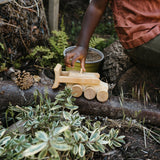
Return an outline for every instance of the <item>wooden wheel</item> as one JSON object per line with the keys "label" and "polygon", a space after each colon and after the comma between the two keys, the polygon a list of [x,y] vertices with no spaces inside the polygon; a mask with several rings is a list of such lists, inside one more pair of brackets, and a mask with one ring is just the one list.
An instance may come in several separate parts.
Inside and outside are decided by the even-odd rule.
{"label": "wooden wheel", "polygon": [[97,93],[97,100],[100,102],[104,102],[108,100],[108,92],[104,90],[99,90]]}
{"label": "wooden wheel", "polygon": [[81,85],[73,85],[72,88],[72,95],[75,97],[80,97],[82,94],[83,90]]}
{"label": "wooden wheel", "polygon": [[91,100],[95,98],[96,94],[96,92],[94,88],[92,87],[87,87],[86,89],[85,87],[84,93],[84,97],[89,100]]}

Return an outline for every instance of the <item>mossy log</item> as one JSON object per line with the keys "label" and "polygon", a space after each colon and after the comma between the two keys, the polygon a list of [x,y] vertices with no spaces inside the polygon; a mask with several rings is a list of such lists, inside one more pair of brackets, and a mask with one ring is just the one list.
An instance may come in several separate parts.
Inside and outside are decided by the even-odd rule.
{"label": "mossy log", "polygon": [[[145,105],[141,102],[130,99],[120,99],[120,97],[111,96],[108,100],[107,102],[103,103],[98,102],[96,99],[90,101],[85,99],[82,95],[81,97],[77,98],[75,102],[75,104],[79,106],[79,109],[80,113],[88,115],[102,116],[106,116],[110,118],[117,119],[117,118],[130,117],[134,119],[140,120],[150,124],[160,126],[160,108],[159,104],[149,104]],[[64,86],[61,86],[57,89],[53,90],[52,88],[52,84],[48,85],[40,84],[42,83],[34,84],[30,89],[26,90],[21,90],[21,89],[17,87],[15,83],[11,81],[7,81],[3,80],[5,81],[0,81],[0,109],[1,113],[5,111],[8,108],[9,104],[23,106],[32,105],[34,101],[34,93],[37,89],[43,96],[46,92],[47,93],[51,100],[54,101],[55,97],[58,93],[60,90],[64,89]]]}

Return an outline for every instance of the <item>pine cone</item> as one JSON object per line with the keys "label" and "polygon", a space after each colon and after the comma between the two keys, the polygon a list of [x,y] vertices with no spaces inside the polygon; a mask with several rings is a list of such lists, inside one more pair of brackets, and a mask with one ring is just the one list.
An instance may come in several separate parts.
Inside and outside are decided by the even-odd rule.
{"label": "pine cone", "polygon": [[34,82],[34,78],[33,77],[29,72],[24,71],[20,72],[22,71],[19,71],[15,73],[16,77],[15,82],[16,83],[19,88],[20,86],[20,89],[25,90],[26,90],[33,86]]}

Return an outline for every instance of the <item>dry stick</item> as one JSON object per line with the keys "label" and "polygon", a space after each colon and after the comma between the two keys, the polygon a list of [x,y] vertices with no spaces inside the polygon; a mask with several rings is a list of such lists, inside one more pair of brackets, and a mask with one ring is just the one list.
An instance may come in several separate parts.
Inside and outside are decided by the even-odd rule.
{"label": "dry stick", "polygon": [[[29,114],[28,111],[27,111],[21,107],[20,108],[17,104],[15,107],[20,110],[28,114]],[[31,120],[34,120],[30,117],[27,117]]]}
{"label": "dry stick", "polygon": [[36,4],[39,4],[40,0],[39,2],[36,2],[38,3],[27,7],[23,6],[22,6],[14,0],[12,1],[19,7],[25,9],[29,9],[34,7],[38,5]]}
{"label": "dry stick", "polygon": [[[41,9],[42,7],[41,12],[41,16],[43,15],[43,16],[45,20],[45,26],[47,30],[49,36],[50,36],[50,32],[48,26],[48,21],[47,23],[46,18],[47,20],[44,7],[43,2],[44,1],[40,0],[41,4]],[[43,19],[42,18],[42,17],[39,18]],[[43,12],[42,13],[42,11],[43,11]]]}
{"label": "dry stick", "polygon": [[17,29],[21,29],[20,28],[12,24],[4,22],[1,22],[0,24],[5,25],[6,25],[17,28]]}
{"label": "dry stick", "polygon": [[33,1],[35,2],[37,9],[37,15],[39,18],[39,13],[40,13],[37,1],[35,0]]}
{"label": "dry stick", "polygon": [[24,45],[27,51],[28,53],[29,51],[29,50],[26,45],[22,37],[20,29],[19,31],[21,40],[22,40],[22,42]]}

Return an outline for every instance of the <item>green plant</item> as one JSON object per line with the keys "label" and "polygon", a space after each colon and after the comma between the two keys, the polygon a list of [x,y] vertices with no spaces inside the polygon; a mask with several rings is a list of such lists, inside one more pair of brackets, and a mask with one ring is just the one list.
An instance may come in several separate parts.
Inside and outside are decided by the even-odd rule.
{"label": "green plant", "polygon": [[103,50],[103,44],[105,43],[105,39],[104,39],[100,37],[92,36],[94,37],[91,37],[89,44],[90,47],[100,49],[98,50]]}
{"label": "green plant", "polygon": [[7,69],[6,64],[4,61],[2,54],[5,49],[3,44],[0,42],[0,72],[2,72],[6,70]]}
{"label": "green plant", "polygon": [[61,63],[63,56],[63,52],[66,47],[68,47],[69,43],[68,45],[68,37],[66,33],[62,30],[63,31],[52,31],[53,36],[50,37],[49,42],[51,50],[52,51],[56,53],[57,57],[57,58]]}
{"label": "green plant", "polygon": [[55,101],[51,102],[47,97],[47,94],[45,97],[38,93],[40,92],[35,92],[35,103],[39,98],[39,103],[32,106],[23,107],[15,106],[10,106],[7,112],[13,115],[9,118],[15,121],[23,121],[25,133],[20,133],[17,128],[10,130],[5,128],[1,128],[0,133],[0,157],[4,159],[11,159],[15,160],[22,159],[38,159],[61,160],[65,159],[71,160],[88,159],[93,157],[94,153],[99,151],[104,153],[107,146],[112,148],[116,147],[120,147],[123,142],[124,144],[124,136],[118,136],[118,130],[111,129],[107,135],[104,131],[106,127],[101,125],[99,121],[93,123],[92,121],[86,119],[86,117],[80,115],[77,110],[78,106],[74,105],[74,99],[71,95],[71,91],[65,87],[65,90],[59,92],[59,94],[55,97]]}
{"label": "green plant", "polygon": [[54,60],[52,64],[52,59],[54,58],[55,54],[54,52],[50,52],[52,51],[48,48],[43,46],[36,46],[33,50],[31,54],[28,56],[27,57],[27,58],[32,59],[36,60],[35,61],[35,64],[40,65],[42,67],[52,66],[53,65],[54,67]]}
{"label": "green plant", "polygon": [[54,68],[57,63],[64,64],[63,61],[64,57],[63,55],[63,51],[68,45],[68,37],[66,33],[62,30],[63,31],[58,31],[54,30],[56,31],[52,31],[52,36],[49,38],[48,43],[49,41],[49,45],[48,47],[44,46],[36,46],[32,51],[27,57],[28,58],[34,60],[34,62],[35,64],[45,68],[48,67],[52,69]]}

